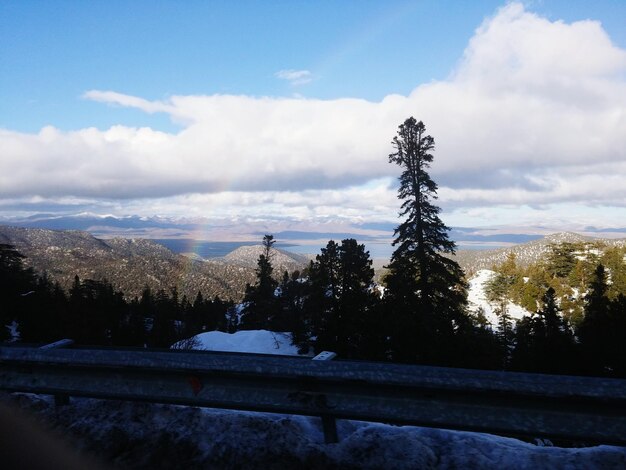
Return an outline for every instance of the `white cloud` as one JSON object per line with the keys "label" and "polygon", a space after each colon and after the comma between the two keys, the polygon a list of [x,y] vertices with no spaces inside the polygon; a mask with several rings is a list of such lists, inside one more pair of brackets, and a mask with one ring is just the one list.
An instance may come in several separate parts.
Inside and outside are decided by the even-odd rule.
{"label": "white cloud", "polygon": [[275,76],[280,79],[288,81],[292,86],[303,85],[309,83],[314,79],[311,72],[307,70],[301,70],[287,69],[285,70],[281,70],[275,73]]}
{"label": "white cloud", "polygon": [[159,112],[174,113],[175,109],[169,104],[157,101],[151,101],[111,91],[104,91],[92,90],[83,94],[83,98],[95,101],[123,107],[130,107],[137,108],[145,112],[150,114]]}
{"label": "white cloud", "polygon": [[[261,210],[297,217],[357,216],[361,213],[395,216],[398,203],[387,184],[364,185],[370,180],[390,181],[399,171],[386,161],[398,124],[411,115],[424,121],[437,143],[432,175],[440,185],[440,203],[448,209],[490,205],[555,205],[569,203],[626,207],[626,51],[614,46],[598,22],[550,22],[513,3],[502,8],[477,29],[455,71],[448,80],[419,85],[409,96],[389,95],[379,102],[351,99],[322,100],[224,95],[201,96],[174,96],[159,102],[109,91],[88,91],[83,97],[108,104],[136,108],[148,113],[163,112],[184,126],[176,135],[150,129],[115,126],[103,131],[91,128],[64,133],[50,126],[33,135],[0,129],[0,198],[104,198],[111,199],[162,198],[176,196],[172,208],[191,194],[204,194],[216,211],[219,205],[248,213]],[[293,82],[312,78],[308,71],[284,70],[276,76]]]}

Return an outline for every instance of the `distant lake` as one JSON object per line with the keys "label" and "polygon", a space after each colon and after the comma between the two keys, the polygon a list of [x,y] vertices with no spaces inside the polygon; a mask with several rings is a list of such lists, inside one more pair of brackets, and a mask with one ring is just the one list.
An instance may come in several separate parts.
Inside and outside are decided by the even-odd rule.
{"label": "distant lake", "polygon": [[190,239],[154,239],[153,241],[164,246],[173,252],[178,253],[194,253],[204,258],[211,258],[222,257],[242,246],[251,246],[258,245],[258,242],[221,242],[201,241]]}

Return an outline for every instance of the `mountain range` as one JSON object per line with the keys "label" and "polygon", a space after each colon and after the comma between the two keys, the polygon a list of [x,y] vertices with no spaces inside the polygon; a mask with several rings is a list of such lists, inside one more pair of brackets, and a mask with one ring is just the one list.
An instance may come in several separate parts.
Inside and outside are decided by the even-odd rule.
{"label": "mountain range", "polygon": [[[315,252],[330,239],[337,241],[347,238],[354,238],[368,246],[374,256],[388,257],[389,251],[376,250],[380,245],[390,245],[397,222],[360,222],[340,221],[320,223],[279,219],[267,220],[248,220],[237,217],[226,219],[208,219],[201,217],[176,218],[159,216],[144,217],[135,215],[122,216],[85,213],[66,214],[43,213],[26,216],[0,216],[0,224],[20,227],[59,230],[77,230],[86,231],[98,238],[134,238],[180,240],[187,239],[217,242],[244,242],[248,244],[260,242],[264,234],[272,234],[279,243],[289,245],[310,245]],[[567,230],[591,237],[626,238],[626,227],[565,226],[561,227],[535,226],[504,226],[462,227],[454,226],[449,233],[451,239],[455,240],[459,249],[474,248],[485,249],[505,247],[536,240],[555,232]]]}
{"label": "mountain range", "polygon": [[[246,284],[255,282],[255,268],[262,249],[261,245],[241,246],[222,257],[205,259],[198,256],[175,253],[164,246],[151,240],[132,238],[117,238],[105,239],[97,238],[88,232],[75,230],[54,230],[0,225],[0,243],[13,245],[26,257],[25,264],[40,273],[45,273],[68,290],[77,274],[82,279],[107,280],[131,298],[140,295],[146,285],[154,291],[177,289],[180,297],[185,295],[192,300],[200,291],[206,299],[217,295],[224,299],[239,301],[243,296]],[[458,250],[456,258],[469,277],[481,269],[488,269],[503,262],[509,253],[515,253],[518,265],[526,265],[539,261],[548,253],[552,244],[564,242],[601,242],[608,245],[626,245],[626,239],[600,239],[567,232],[561,232],[513,246],[491,250]],[[313,257],[279,249],[274,251],[272,260],[276,275],[280,276],[285,271],[302,270]],[[384,270],[382,262],[375,262],[378,281]]]}

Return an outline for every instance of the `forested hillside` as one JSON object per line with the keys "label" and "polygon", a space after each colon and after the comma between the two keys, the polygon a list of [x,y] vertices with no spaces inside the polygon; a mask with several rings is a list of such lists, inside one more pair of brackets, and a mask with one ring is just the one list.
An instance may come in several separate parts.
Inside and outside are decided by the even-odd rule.
{"label": "forested hillside", "polygon": [[[487,297],[496,304],[500,322],[498,334],[511,353],[506,359],[512,368],[550,372],[581,372],[624,376],[626,372],[626,245],[585,241],[548,244],[548,250],[543,260],[524,266],[517,265],[515,253],[509,253],[506,261],[494,268],[497,272],[486,285]],[[507,310],[508,302],[513,302],[534,313],[513,324]]]}
{"label": "forested hillside", "polygon": [[598,245],[602,247],[626,247],[626,239],[610,239],[589,237],[570,232],[558,232],[546,236],[540,239],[507,247],[488,250],[458,250],[455,256],[456,261],[462,266],[469,278],[480,269],[490,269],[505,262],[511,253],[515,255],[516,265],[524,267],[541,262],[552,250],[551,246],[563,243]]}
{"label": "forested hillside", "polygon": [[174,287],[180,295],[193,300],[199,291],[206,298],[218,296],[224,299],[240,300],[243,295],[246,283],[254,279],[253,269],[243,265],[209,260],[199,261],[175,254],[163,246],[149,240],[116,238],[105,240],[98,239],[86,232],[19,228],[0,225],[0,243],[14,246],[25,256],[24,263],[39,273],[45,273],[51,281],[58,282],[65,291],[74,284],[74,277],[109,282],[114,288],[122,291],[128,301],[140,296],[146,286],[155,292],[162,289],[169,293]]}

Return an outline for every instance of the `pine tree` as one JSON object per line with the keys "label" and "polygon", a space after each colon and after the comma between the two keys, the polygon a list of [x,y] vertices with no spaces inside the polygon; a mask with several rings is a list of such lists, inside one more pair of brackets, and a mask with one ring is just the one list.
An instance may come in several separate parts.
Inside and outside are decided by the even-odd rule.
{"label": "pine tree", "polygon": [[575,251],[580,248],[580,247],[572,243],[566,242],[556,244],[550,244],[550,252],[547,258],[547,271],[555,277],[564,278],[570,275],[576,264]]}
{"label": "pine tree", "polygon": [[24,267],[23,263],[24,257],[14,246],[0,243],[0,342],[10,338],[9,330],[5,326],[15,320],[19,323],[31,320],[33,315],[39,315],[43,313],[33,308],[36,299],[32,297],[37,290],[36,281],[32,269]]}
{"label": "pine tree", "polygon": [[393,245],[397,247],[392,256],[386,281],[387,287],[386,300],[395,315],[393,339],[396,359],[425,362],[445,362],[454,336],[455,324],[465,321],[466,292],[467,288],[462,270],[455,261],[445,255],[455,254],[455,243],[448,238],[448,229],[439,218],[440,208],[432,203],[437,197],[437,185],[430,177],[427,171],[433,159],[434,139],[426,133],[425,125],[411,117],[399,126],[398,134],[391,142],[396,151],[389,155],[389,161],[402,167],[398,197],[402,202],[400,216],[406,219],[395,229]]}
{"label": "pine tree", "polygon": [[289,274],[286,270],[284,273],[278,289],[278,297],[279,309],[273,320],[273,325],[272,329],[275,331],[288,331],[292,332],[292,343],[296,345],[302,336],[298,336],[305,331],[302,319],[304,314],[303,305],[307,287],[307,283],[301,277],[300,272],[297,270]]}
{"label": "pine tree", "polygon": [[278,283],[273,277],[273,268],[272,263],[274,239],[273,235],[265,235],[263,239],[263,251],[258,260],[256,272],[257,280],[255,285],[247,285],[243,302],[244,306],[241,319],[241,327],[244,329],[270,329],[273,322],[273,318],[276,314],[279,307],[276,295],[276,290]]}
{"label": "pine tree", "polygon": [[148,338],[148,346],[155,347],[168,348],[179,339],[176,329],[174,320],[178,304],[173,301],[167,294],[164,289],[160,289],[154,298],[154,304],[152,316],[153,320],[151,329]]}
{"label": "pine tree", "polygon": [[[306,297],[304,308],[309,328],[309,338],[315,351],[330,350],[336,352],[343,358],[372,358],[378,355],[380,331],[375,328],[377,296],[373,289],[373,275],[372,262],[364,246],[353,239],[344,239],[340,245],[331,240],[316,258],[309,268],[309,293]],[[302,336],[298,329],[298,337]]]}
{"label": "pine tree", "polygon": [[607,248],[602,255],[601,263],[602,262],[609,274],[610,283],[607,292],[607,296],[612,300],[616,299],[621,294],[626,295],[626,247],[618,247],[617,246]]}
{"label": "pine tree", "polygon": [[507,367],[509,360],[509,354],[513,346],[514,338],[513,324],[509,313],[508,306],[510,299],[510,291],[515,281],[514,275],[506,274],[507,270],[505,266],[504,272],[496,272],[485,284],[485,295],[487,299],[494,307],[494,311],[498,319],[498,328],[497,335],[501,343],[503,350],[503,367]]}
{"label": "pine tree", "polygon": [[527,371],[549,373],[572,373],[576,367],[577,357],[574,338],[569,326],[562,316],[557,301],[554,288],[549,287],[544,295],[542,302],[543,306],[537,313],[531,316],[527,316],[518,321],[515,334],[516,340],[515,348],[512,355],[512,368]]}
{"label": "pine tree", "polygon": [[609,317],[609,309],[610,303],[606,293],[608,289],[606,272],[604,266],[600,264],[596,268],[592,277],[585,299],[584,316],[577,333],[580,340],[586,365],[587,371],[594,373],[607,373],[607,364],[611,361],[607,340],[612,335]]}
{"label": "pine tree", "polygon": [[626,295],[620,293],[617,297],[612,300],[609,309],[609,317],[611,325],[610,347],[609,349],[612,362],[610,365],[613,371],[614,375],[621,377],[626,377]]}

